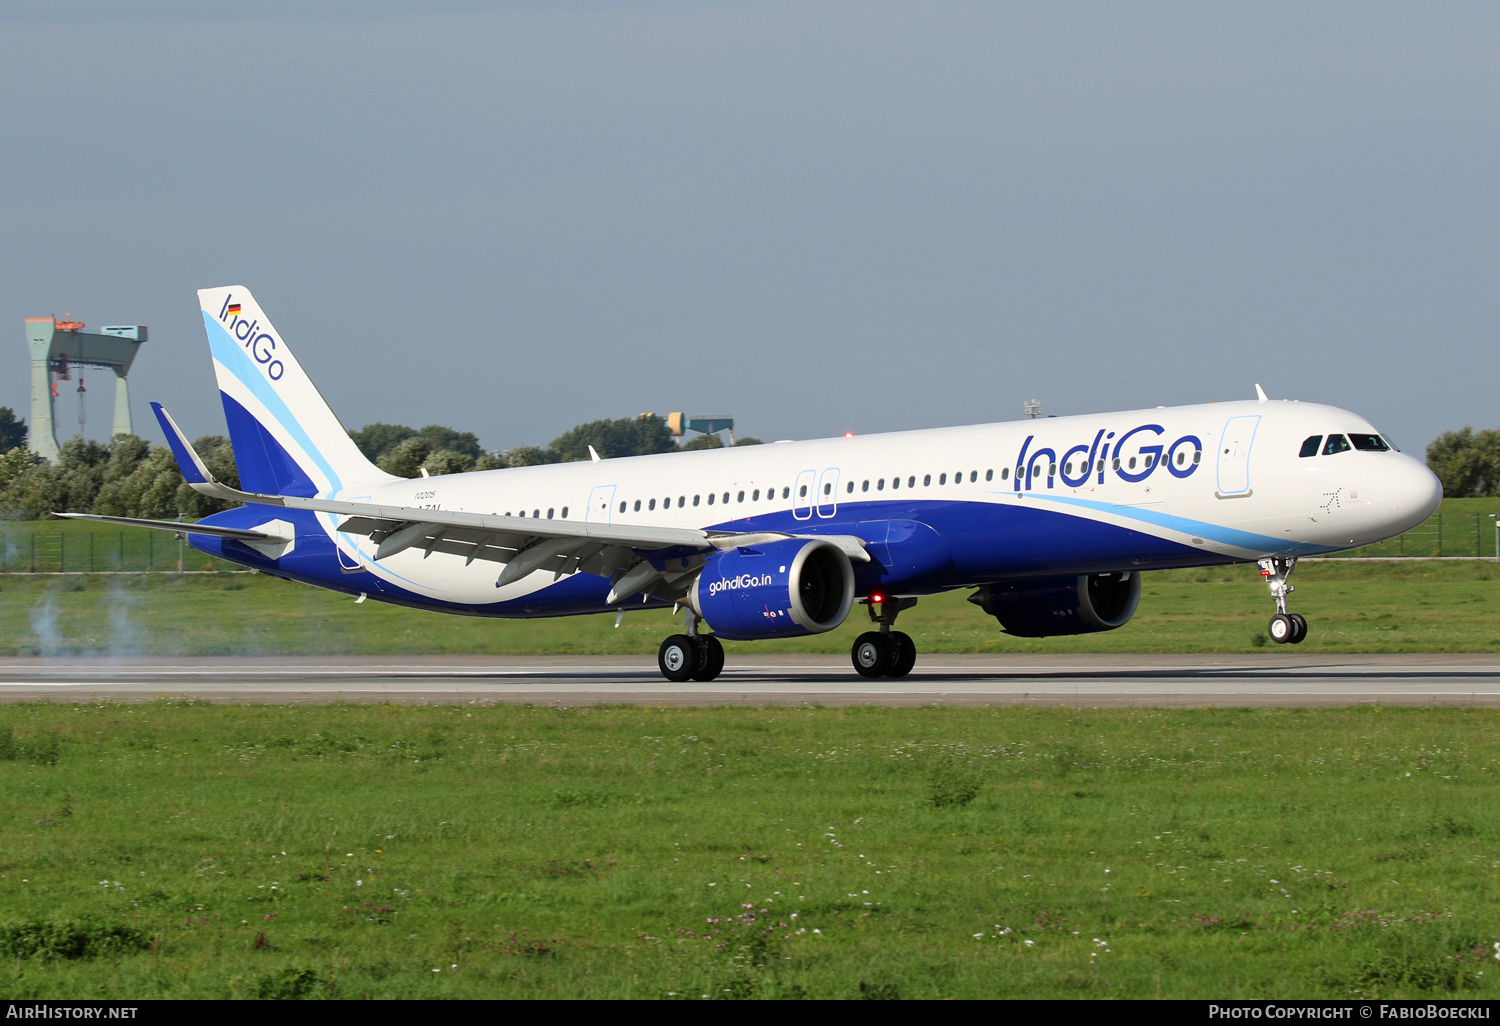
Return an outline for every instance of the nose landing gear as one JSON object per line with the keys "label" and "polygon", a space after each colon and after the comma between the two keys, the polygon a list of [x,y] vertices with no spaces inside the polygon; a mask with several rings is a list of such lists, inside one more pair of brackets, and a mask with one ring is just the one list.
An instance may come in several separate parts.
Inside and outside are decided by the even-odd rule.
{"label": "nose landing gear", "polygon": [[[872,598],[867,604],[871,621],[880,624],[879,630],[862,633],[851,647],[851,660],[855,671],[865,678],[901,678],[909,674],[914,666],[917,653],[913,640],[906,633],[891,630],[900,612],[917,604],[917,598],[884,597],[878,600]],[[880,605],[880,614],[875,613],[875,604]]]}
{"label": "nose landing gear", "polygon": [[1273,641],[1279,644],[1300,644],[1308,634],[1307,620],[1299,614],[1287,612],[1286,597],[1295,589],[1288,580],[1296,565],[1296,558],[1276,556],[1258,560],[1261,574],[1266,578],[1278,611],[1271,619],[1268,626],[1268,634]]}

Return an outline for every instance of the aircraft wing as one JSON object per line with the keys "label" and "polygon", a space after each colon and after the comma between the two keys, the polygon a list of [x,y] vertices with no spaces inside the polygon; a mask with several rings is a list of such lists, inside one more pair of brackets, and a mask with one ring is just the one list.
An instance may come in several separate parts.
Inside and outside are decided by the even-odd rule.
{"label": "aircraft wing", "polygon": [[[639,592],[647,598],[658,588],[669,595],[686,589],[680,584],[696,575],[705,556],[715,551],[803,537],[835,543],[852,561],[870,561],[862,539],[852,535],[790,534],[779,532],[733,532],[541,519],[239,491],[217,482],[164,409],[153,403],[189,486],[200,493],[227,500],[343,515],[338,531],[368,536],[376,543],[375,562],[410,548],[422,548],[425,558],[435,552],[506,564],[497,581],[498,588],[538,571],[552,571],[557,578],[582,570],[613,580],[608,605]],[[663,561],[662,552],[675,549],[684,555]]]}

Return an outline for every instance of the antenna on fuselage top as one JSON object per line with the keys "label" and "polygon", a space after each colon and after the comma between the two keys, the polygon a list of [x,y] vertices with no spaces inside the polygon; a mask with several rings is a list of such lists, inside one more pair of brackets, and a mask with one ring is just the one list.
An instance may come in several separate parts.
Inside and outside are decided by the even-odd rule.
{"label": "antenna on fuselage top", "polygon": [[1023,404],[1023,409],[1026,416],[1034,419],[1040,416],[1042,411],[1042,405],[1038,399],[1030,399]]}
{"label": "antenna on fuselage top", "polygon": [[1255,383],[1255,388],[1259,403],[1263,404],[1269,401],[1267,395],[1259,383]]}

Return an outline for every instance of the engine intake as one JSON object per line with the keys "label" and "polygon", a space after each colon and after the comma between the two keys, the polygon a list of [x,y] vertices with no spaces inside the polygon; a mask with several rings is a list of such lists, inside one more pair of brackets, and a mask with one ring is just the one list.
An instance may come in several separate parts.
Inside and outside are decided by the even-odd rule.
{"label": "engine intake", "polygon": [[759,546],[734,549],[710,557],[686,598],[686,605],[708,621],[716,635],[732,640],[751,640],[799,636],[827,632],[841,625],[853,606],[854,574],[848,557],[834,543],[813,539],[790,539]]}
{"label": "engine intake", "polygon": [[1135,614],[1141,594],[1141,579],[1139,573],[1125,572],[1114,574],[1101,574],[982,586],[969,600],[997,619],[1006,633],[1021,637],[1044,637],[1074,635],[1107,631],[1122,627]]}

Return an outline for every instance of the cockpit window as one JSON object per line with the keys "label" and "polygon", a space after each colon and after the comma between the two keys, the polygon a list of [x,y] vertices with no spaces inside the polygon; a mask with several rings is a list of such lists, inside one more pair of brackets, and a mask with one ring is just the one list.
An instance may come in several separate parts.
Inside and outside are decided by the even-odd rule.
{"label": "cockpit window", "polygon": [[1358,434],[1350,433],[1349,438],[1356,450],[1361,451],[1386,452],[1392,448],[1379,434]]}
{"label": "cockpit window", "polygon": [[1323,449],[1323,454],[1328,455],[1350,450],[1351,447],[1347,439],[1341,434],[1329,435]]}
{"label": "cockpit window", "polygon": [[1302,444],[1299,456],[1304,458],[1316,456],[1323,439],[1322,435],[1308,437]]}

